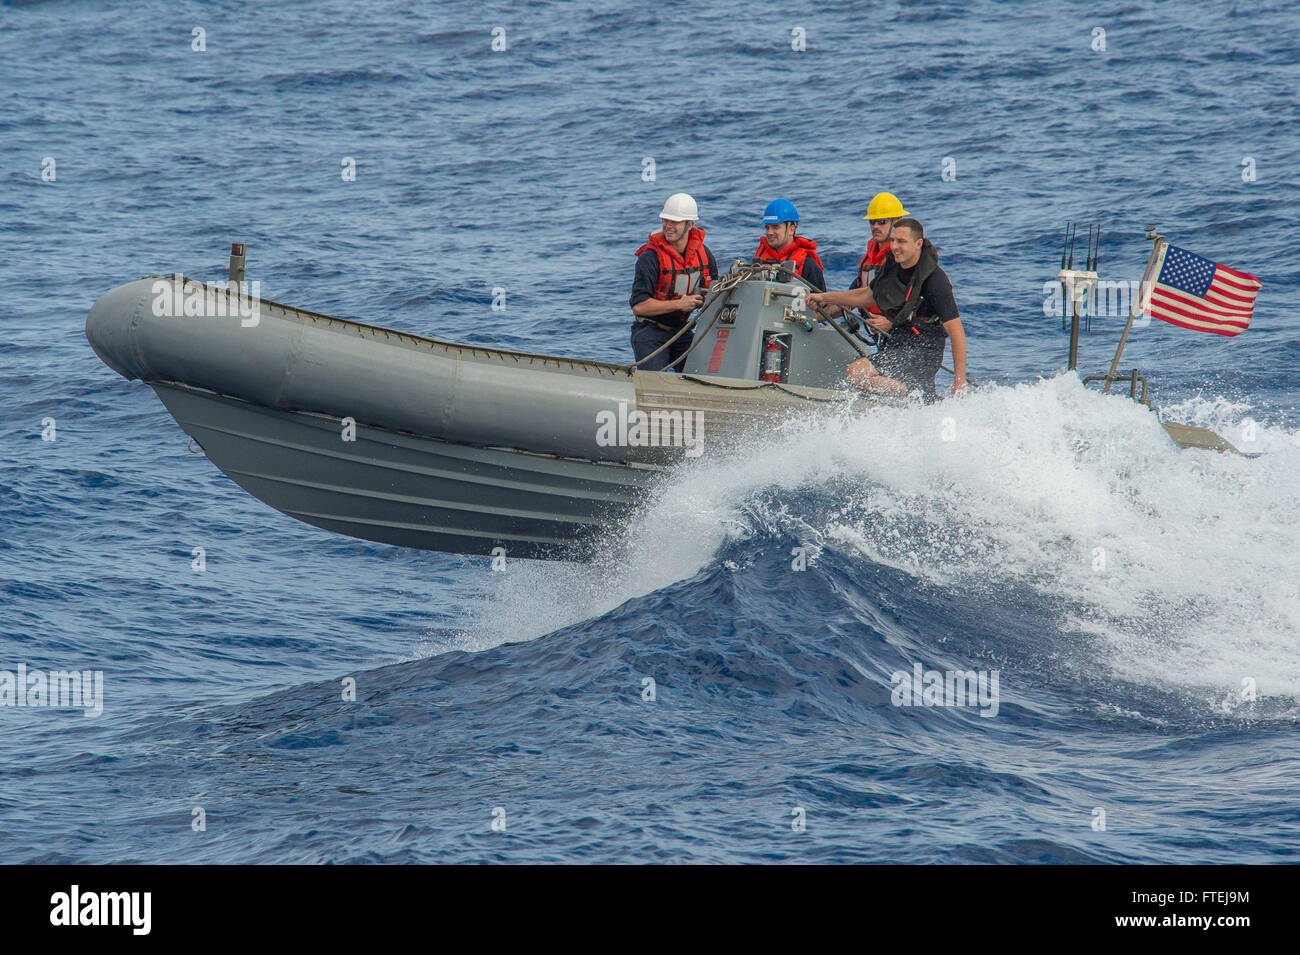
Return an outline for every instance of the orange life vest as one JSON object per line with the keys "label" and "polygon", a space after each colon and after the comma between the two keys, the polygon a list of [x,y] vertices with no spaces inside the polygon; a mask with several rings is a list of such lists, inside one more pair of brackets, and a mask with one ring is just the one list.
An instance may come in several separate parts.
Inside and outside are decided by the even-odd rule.
{"label": "orange life vest", "polygon": [[694,294],[698,289],[708,288],[712,280],[708,268],[708,257],[703,245],[705,231],[693,226],[690,230],[685,253],[680,255],[674,246],[666,241],[662,231],[650,235],[647,242],[635,252],[638,256],[647,250],[653,250],[657,253],[659,268],[659,278],[653,297],[658,300],[670,300],[681,295]]}
{"label": "orange life vest", "polygon": [[[868,242],[865,254],[861,259],[858,268],[859,287],[867,288],[882,264],[886,261],[890,254],[890,245],[888,241],[882,246],[877,243],[876,239],[872,238]],[[873,306],[866,311],[874,315],[883,315],[878,307]]]}
{"label": "orange life vest", "polygon": [[780,251],[773,249],[768,243],[765,235],[760,240],[759,245],[754,257],[761,261],[792,262],[797,270],[801,273],[805,260],[810,256],[822,268],[822,263],[816,252],[817,243],[802,236],[795,236],[790,244]]}

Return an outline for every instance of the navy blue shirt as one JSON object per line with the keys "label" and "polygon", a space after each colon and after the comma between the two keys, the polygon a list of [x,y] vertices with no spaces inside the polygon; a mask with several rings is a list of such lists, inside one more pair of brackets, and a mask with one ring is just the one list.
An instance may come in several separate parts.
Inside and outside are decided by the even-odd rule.
{"label": "navy blue shirt", "polygon": [[826,284],[823,270],[810,255],[806,257],[800,272],[801,277],[822,292],[826,291]]}
{"label": "navy blue shirt", "polygon": [[[654,293],[659,281],[660,273],[658,255],[654,249],[647,249],[637,257],[634,281],[628,304],[632,307],[647,299],[654,298]],[[649,320],[666,325],[679,326],[683,324],[689,319],[691,311],[676,311],[653,316]],[[717,280],[719,273],[718,267],[715,257],[708,247],[704,245],[708,271],[712,280]]]}

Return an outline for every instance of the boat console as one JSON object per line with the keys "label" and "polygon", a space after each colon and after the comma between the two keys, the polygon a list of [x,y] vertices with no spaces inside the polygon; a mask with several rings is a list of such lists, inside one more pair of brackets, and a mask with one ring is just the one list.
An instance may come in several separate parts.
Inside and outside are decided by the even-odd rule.
{"label": "boat console", "polygon": [[843,386],[846,366],[867,352],[865,340],[857,351],[839,330],[818,319],[803,303],[810,288],[782,264],[738,261],[719,281],[723,288],[697,316],[695,342],[681,369],[689,375],[768,381],[830,389]]}

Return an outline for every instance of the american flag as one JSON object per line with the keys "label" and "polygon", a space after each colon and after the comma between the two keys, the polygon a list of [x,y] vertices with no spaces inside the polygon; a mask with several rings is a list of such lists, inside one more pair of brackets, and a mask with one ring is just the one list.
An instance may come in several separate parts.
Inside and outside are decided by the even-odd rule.
{"label": "american flag", "polygon": [[1252,317],[1254,302],[1263,283],[1253,276],[1221,265],[1177,247],[1167,246],[1163,252],[1160,266],[1150,294],[1148,309],[1150,315],[1180,327],[1234,337],[1247,328]]}

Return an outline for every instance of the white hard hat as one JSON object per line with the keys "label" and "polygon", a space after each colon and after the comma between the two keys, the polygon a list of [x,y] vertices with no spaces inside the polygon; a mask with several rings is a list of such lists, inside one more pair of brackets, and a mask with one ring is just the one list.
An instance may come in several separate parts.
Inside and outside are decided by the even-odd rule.
{"label": "white hard hat", "polygon": [[698,211],[696,202],[690,195],[683,193],[677,193],[668,197],[659,218],[674,221],[696,221],[698,217]]}

